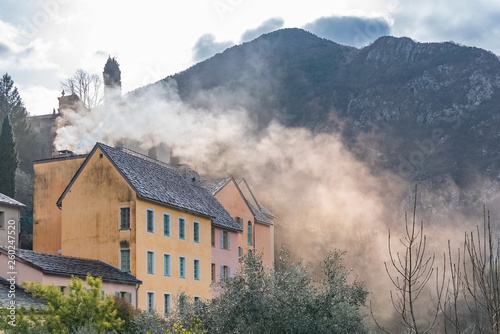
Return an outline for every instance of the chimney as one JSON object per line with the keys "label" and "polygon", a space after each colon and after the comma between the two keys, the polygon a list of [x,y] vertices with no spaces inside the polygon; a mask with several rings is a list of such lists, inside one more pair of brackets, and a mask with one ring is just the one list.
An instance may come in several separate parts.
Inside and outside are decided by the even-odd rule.
{"label": "chimney", "polygon": [[68,150],[62,150],[58,151],[58,157],[60,158],[73,156],[76,154],[72,151]]}

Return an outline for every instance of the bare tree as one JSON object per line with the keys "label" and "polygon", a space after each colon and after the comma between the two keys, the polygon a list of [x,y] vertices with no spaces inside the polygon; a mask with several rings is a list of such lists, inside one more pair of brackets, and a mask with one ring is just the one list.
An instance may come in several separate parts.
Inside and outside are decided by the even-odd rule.
{"label": "bare tree", "polygon": [[[420,224],[420,228],[417,227],[416,220],[417,192],[417,186],[415,186],[415,195],[412,222],[408,222],[408,215],[405,211],[405,235],[400,241],[404,248],[404,253],[398,253],[394,254],[391,244],[391,235],[389,229],[388,238],[390,265],[385,262],[385,269],[391,281],[395,288],[395,293],[390,292],[392,306],[399,316],[399,323],[406,328],[412,333],[419,334],[424,334],[430,332],[436,325],[438,317],[441,295],[438,288],[437,304],[435,302],[435,309],[430,319],[425,320],[420,318],[419,315],[423,309],[428,310],[428,305],[417,304],[421,293],[425,290],[426,286],[435,270],[433,266],[436,255],[426,256],[426,239],[423,228],[423,220]],[[442,288],[444,281],[439,285],[437,269],[436,267],[436,284]],[[386,333],[391,333],[378,324],[376,319],[373,317],[378,327]]]}
{"label": "bare tree", "polygon": [[72,77],[65,80],[61,82],[61,87],[64,92],[77,95],[83,103],[86,108],[90,110],[100,105],[103,101],[103,91],[101,78],[96,74],[90,74],[82,69],[78,69]]}

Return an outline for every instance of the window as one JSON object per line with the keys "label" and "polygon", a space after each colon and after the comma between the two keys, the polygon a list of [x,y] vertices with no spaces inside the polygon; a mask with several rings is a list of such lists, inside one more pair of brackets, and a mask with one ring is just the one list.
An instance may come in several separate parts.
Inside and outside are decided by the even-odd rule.
{"label": "window", "polygon": [[221,270],[221,279],[228,279],[230,276],[230,267],[223,265],[222,264],[220,268]]}
{"label": "window", "polygon": [[115,295],[117,298],[122,298],[128,301],[129,304],[133,303],[132,302],[132,293],[123,291],[117,291],[116,290]]}
{"label": "window", "polygon": [[179,239],[181,240],[185,240],[186,232],[185,219],[180,217],[179,218],[178,222],[179,232]]}
{"label": "window", "polygon": [[239,262],[242,262],[243,258],[243,249],[240,247],[238,247],[238,254]]}
{"label": "window", "polygon": [[182,278],[186,278],[186,258],[184,257],[179,257],[179,277]]}
{"label": "window", "polygon": [[194,280],[200,280],[200,260],[196,259],[194,259],[193,266],[193,276]]}
{"label": "window", "polygon": [[0,211],[0,229],[5,229],[4,225],[5,227],[4,222],[5,216],[3,211]]}
{"label": "window", "polygon": [[165,213],[163,215],[163,235],[169,237],[170,237],[170,233],[171,228],[170,221],[170,215]]}
{"label": "window", "polygon": [[214,282],[215,282],[216,270],[216,268],[215,263],[212,263],[211,266],[211,281]]}
{"label": "window", "polygon": [[123,249],[121,250],[120,251],[120,268],[122,272],[130,272],[130,250],[128,249]]}
{"label": "window", "polygon": [[126,230],[130,229],[130,208],[128,207],[124,207],[126,208],[120,208],[120,229],[122,230]]}
{"label": "window", "polygon": [[193,241],[196,243],[200,243],[200,223],[195,221],[194,223],[193,221]]}
{"label": "window", "polygon": [[236,221],[241,228],[243,229],[243,218],[237,217],[236,216]]}
{"label": "window", "polygon": [[224,249],[230,249],[230,233],[227,231],[222,231],[221,229],[220,234],[220,238],[221,248]]}
{"label": "window", "polygon": [[147,232],[150,233],[154,233],[154,210],[148,209],[147,210],[147,223],[146,221],[147,227]]}
{"label": "window", "polygon": [[211,229],[211,246],[214,247],[215,247],[215,229],[213,226]]}
{"label": "window", "polygon": [[147,292],[147,311],[149,312],[153,312],[155,308],[154,305],[154,292]]}
{"label": "window", "polygon": [[164,315],[165,317],[169,315],[171,308],[171,295],[168,293],[164,293]]}
{"label": "window", "polygon": [[101,290],[100,300],[104,300],[105,298],[105,291],[103,290]]}
{"label": "window", "polygon": [[147,274],[154,275],[154,251],[147,251]]}
{"label": "window", "polygon": [[66,294],[66,286],[59,286],[60,291],[62,294]]}
{"label": "window", "polygon": [[248,245],[252,245],[252,226],[250,221],[248,221],[247,226],[247,243]]}
{"label": "window", "polygon": [[194,299],[193,300],[195,305],[199,303],[201,299],[200,298],[199,296],[194,296]]}
{"label": "window", "polygon": [[170,254],[164,254],[164,260],[163,258],[164,268],[164,276],[166,276],[170,277],[171,275],[171,258]]}

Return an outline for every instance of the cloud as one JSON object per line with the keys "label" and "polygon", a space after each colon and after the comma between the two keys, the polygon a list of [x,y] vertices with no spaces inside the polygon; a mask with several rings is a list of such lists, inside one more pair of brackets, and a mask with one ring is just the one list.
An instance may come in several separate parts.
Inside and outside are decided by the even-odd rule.
{"label": "cloud", "polygon": [[281,28],[284,24],[284,19],[277,17],[269,19],[262,23],[259,27],[245,31],[242,35],[241,39],[241,43],[250,41],[262,35],[276,30]]}
{"label": "cloud", "polygon": [[54,111],[51,109],[46,109],[42,106],[52,106],[52,108],[58,108],[58,102],[57,97],[60,96],[60,91],[53,89],[49,89],[41,85],[30,85],[26,87],[19,85],[19,89],[22,95],[22,98],[28,112],[32,115],[39,115],[52,113]]}
{"label": "cloud", "polygon": [[202,61],[215,55],[234,45],[234,43],[230,41],[222,42],[216,42],[214,34],[206,34],[201,36],[198,40],[193,48],[193,61],[197,62]]}
{"label": "cloud", "polygon": [[425,2],[417,4],[407,0],[400,2],[399,10],[393,14],[394,24],[392,28],[395,34],[399,36],[409,36],[421,42],[434,42],[453,41],[462,44],[483,48],[500,54],[500,27],[498,23],[500,19],[500,3],[496,2],[482,1],[473,2],[462,0],[451,2],[444,0],[437,0],[430,3]]}
{"label": "cloud", "polygon": [[382,18],[370,18],[351,16],[332,16],[330,17],[322,17],[305,25],[303,28],[320,37],[328,39],[340,44],[358,47],[362,47],[367,45],[382,36],[388,35],[392,32],[388,22]]}

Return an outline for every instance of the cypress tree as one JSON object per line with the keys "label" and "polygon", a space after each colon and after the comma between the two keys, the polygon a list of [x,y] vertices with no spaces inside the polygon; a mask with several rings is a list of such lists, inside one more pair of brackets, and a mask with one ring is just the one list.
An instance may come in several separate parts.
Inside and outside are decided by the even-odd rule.
{"label": "cypress tree", "polygon": [[12,198],[15,196],[15,176],[18,163],[14,140],[11,126],[8,117],[5,115],[2,125],[2,130],[0,136],[0,192]]}

